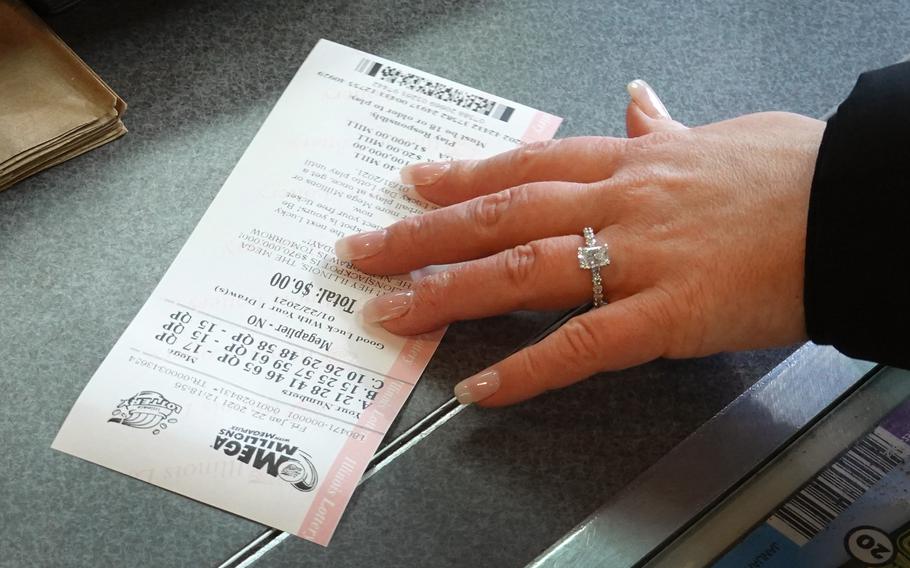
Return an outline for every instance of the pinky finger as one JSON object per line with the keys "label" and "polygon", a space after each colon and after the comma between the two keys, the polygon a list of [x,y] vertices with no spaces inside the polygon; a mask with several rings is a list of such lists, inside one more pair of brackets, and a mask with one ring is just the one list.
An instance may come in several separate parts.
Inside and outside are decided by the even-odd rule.
{"label": "pinky finger", "polygon": [[655,318],[646,317],[649,294],[644,292],[574,317],[540,342],[519,351],[491,367],[458,383],[455,388],[455,395],[462,404],[475,403],[485,407],[505,406],[532,398],[544,392],[564,387],[582,380],[598,372],[623,369],[650,361],[661,356],[665,350],[665,331],[655,324]]}

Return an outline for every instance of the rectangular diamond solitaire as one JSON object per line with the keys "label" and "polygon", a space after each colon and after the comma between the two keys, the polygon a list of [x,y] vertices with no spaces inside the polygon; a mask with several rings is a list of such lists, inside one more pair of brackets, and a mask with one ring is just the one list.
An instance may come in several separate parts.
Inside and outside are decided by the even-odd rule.
{"label": "rectangular diamond solitaire", "polygon": [[578,254],[579,266],[583,269],[593,269],[611,264],[606,246],[602,245],[596,246],[578,247]]}

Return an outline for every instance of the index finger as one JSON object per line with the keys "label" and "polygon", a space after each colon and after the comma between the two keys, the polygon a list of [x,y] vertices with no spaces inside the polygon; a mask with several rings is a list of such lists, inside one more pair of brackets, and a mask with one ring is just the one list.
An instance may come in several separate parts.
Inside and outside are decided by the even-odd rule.
{"label": "index finger", "polygon": [[434,162],[407,166],[402,171],[402,181],[413,185],[424,198],[441,205],[449,205],[528,183],[544,181],[559,181],[583,183],[590,183],[610,177],[615,170],[625,148],[625,139],[602,137],[575,137],[528,144],[483,160],[459,160],[448,162]]}

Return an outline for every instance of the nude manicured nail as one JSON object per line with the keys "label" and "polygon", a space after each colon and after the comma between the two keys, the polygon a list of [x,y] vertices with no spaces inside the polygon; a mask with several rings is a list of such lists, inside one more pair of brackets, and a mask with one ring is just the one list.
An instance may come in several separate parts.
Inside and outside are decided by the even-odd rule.
{"label": "nude manicured nail", "polygon": [[482,372],[466,379],[457,384],[454,388],[454,392],[456,397],[461,404],[470,404],[487,398],[497,392],[501,383],[499,375],[497,371],[491,369]]}
{"label": "nude manicured nail", "polygon": [[361,317],[367,323],[377,323],[386,321],[400,317],[406,313],[410,308],[413,298],[413,291],[406,291],[388,294],[369,300],[363,307],[361,311]]}
{"label": "nude manicured nail", "polygon": [[413,185],[429,185],[439,180],[451,167],[451,162],[432,162],[430,163],[414,164],[406,166],[400,171],[400,176],[402,183]]}
{"label": "nude manicured nail", "polygon": [[627,91],[632,99],[646,115],[654,119],[671,119],[670,115],[663,103],[649,84],[639,78],[630,82],[627,86]]}
{"label": "nude manicured nail", "polygon": [[381,251],[385,243],[386,231],[380,230],[351,235],[338,240],[335,244],[336,257],[340,260],[346,261],[363,259],[374,255]]}

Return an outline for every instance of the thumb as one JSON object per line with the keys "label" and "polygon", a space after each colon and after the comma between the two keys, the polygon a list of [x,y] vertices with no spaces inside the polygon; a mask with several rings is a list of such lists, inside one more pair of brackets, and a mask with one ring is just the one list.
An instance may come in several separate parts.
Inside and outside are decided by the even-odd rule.
{"label": "thumb", "polygon": [[626,114],[627,132],[630,138],[660,131],[686,129],[684,125],[676,121],[672,120],[666,108],[654,90],[643,80],[637,79],[627,84],[627,90],[631,98]]}

